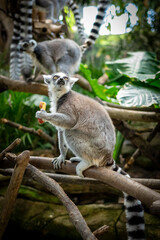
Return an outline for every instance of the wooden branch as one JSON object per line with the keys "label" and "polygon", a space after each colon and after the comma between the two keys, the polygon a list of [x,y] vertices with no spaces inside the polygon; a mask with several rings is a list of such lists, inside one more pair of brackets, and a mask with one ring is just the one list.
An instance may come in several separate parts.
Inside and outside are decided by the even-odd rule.
{"label": "wooden branch", "polygon": [[6,228],[8,224],[11,213],[15,204],[16,199],[18,192],[20,186],[23,178],[24,172],[28,163],[29,159],[29,151],[25,151],[19,155],[16,159],[16,163],[11,179],[10,178],[10,183],[6,192],[3,205],[0,216],[0,227],[1,225],[0,232],[0,239],[1,239]]}
{"label": "wooden branch", "polygon": [[53,194],[55,194],[61,201],[66,208],[68,212],[70,218],[72,222],[81,236],[84,240],[88,239],[89,240],[95,240],[96,238],[92,232],[90,230],[81,214],[76,206],[69,198],[65,193],[59,184],[52,179],[48,177],[43,173],[40,171],[35,167],[30,164],[28,164],[26,171],[28,175],[34,179],[36,181],[37,181],[44,187]]}
{"label": "wooden branch", "polygon": [[[46,175],[51,178],[58,182],[66,184],[81,185],[86,185],[98,187],[104,190],[104,192],[108,192],[111,188],[107,183],[103,183],[95,179],[84,177],[86,178],[81,178],[77,176],[72,176],[64,174],[56,173],[51,173],[45,172],[45,176]],[[133,180],[140,183],[141,184],[155,190],[160,190],[160,179],[148,179],[132,178],[132,180]],[[14,169],[9,168],[5,169],[0,168],[0,174],[7,176],[12,174],[13,170]],[[5,167],[11,167],[9,165]],[[117,194],[118,190],[117,192],[114,194]]]}
{"label": "wooden branch", "polygon": [[[116,172],[115,172],[108,168],[102,168],[92,167],[83,172],[85,177],[94,178],[100,181],[118,189],[121,191],[125,192],[134,197],[142,201],[142,203],[143,203],[149,207],[151,206],[154,201],[160,200],[160,194],[138,183],[133,180],[126,177]],[[35,157],[31,156],[30,159],[30,163],[38,168],[42,169],[49,170],[53,169],[52,160],[52,158],[40,157]],[[56,170],[57,172],[61,172],[69,174],[75,175],[75,173],[76,163],[71,163],[70,161],[66,161],[66,164],[62,164],[62,169]],[[0,162],[0,167],[2,168],[6,168],[7,166],[7,160],[4,160]]]}
{"label": "wooden branch", "polygon": [[[100,181],[118,189],[121,191],[125,192],[134,197],[142,201],[142,203],[143,203],[149,207],[150,207],[153,202],[157,200],[160,200],[160,194],[136,182],[129,178],[111,170],[107,168],[102,168],[92,167],[83,172],[85,177],[94,178]],[[39,168],[50,170],[53,168],[51,161],[53,159],[49,158],[43,158],[30,156],[30,163],[38,167]],[[60,169],[56,172],[61,172],[75,175],[75,171],[76,163],[72,163],[66,160],[66,164],[62,164],[62,169]]]}
{"label": "wooden branch", "polygon": [[158,200],[154,202],[153,203],[150,209],[150,212],[153,214],[160,216],[160,200]]}
{"label": "wooden branch", "polygon": [[[136,149],[136,150],[132,155],[126,164],[125,163],[124,169],[129,169],[130,166],[133,165],[133,164],[138,156],[140,156],[141,152],[139,148]],[[149,135],[147,138],[147,142],[150,143],[152,140],[160,130],[160,122],[159,122]]]}
{"label": "wooden branch", "polygon": [[75,77],[79,79],[77,83],[80,84],[78,85],[85,89],[91,92],[92,90],[92,89],[89,83],[85,78],[78,74],[74,74],[74,78]]}
{"label": "wooden branch", "polygon": [[123,109],[113,108],[106,106],[105,107],[106,111],[107,111],[112,119],[121,120],[129,120],[133,121],[148,122],[159,122],[160,120],[160,113],[152,112],[139,111],[131,110],[127,110]]}
{"label": "wooden branch", "polygon": [[27,92],[35,94],[39,94],[48,96],[48,89],[46,85],[44,84],[40,84],[35,82],[27,83],[24,81],[16,80],[12,80],[4,76],[0,75],[0,92],[2,92],[8,90],[18,91],[23,92]]}
{"label": "wooden branch", "polygon": [[100,237],[101,235],[109,230],[109,226],[105,225],[101,227],[94,231],[93,233],[96,237]]}
{"label": "wooden branch", "polygon": [[132,142],[136,147],[140,149],[141,153],[143,153],[143,155],[149,157],[160,169],[160,164],[159,160],[160,156],[160,151],[158,150],[156,151],[154,147],[153,147],[146,141],[141,138],[140,135],[136,134],[134,130],[132,130],[126,122],[118,120],[114,120],[113,122],[117,130],[118,130],[122,133],[124,137]]}
{"label": "wooden branch", "polygon": [[16,139],[5,149],[0,153],[0,162],[2,160],[6,153],[12,151],[15,147],[19,145],[21,141],[22,140],[18,138]]}
{"label": "wooden branch", "polygon": [[[104,106],[104,107],[109,114],[112,119],[127,120],[135,121],[148,122],[159,122],[160,120],[160,113],[152,112],[141,111],[129,110],[121,109],[117,108],[113,108],[106,106]],[[30,83],[27,83],[23,81],[13,80],[10,79],[1,75],[0,76],[0,91],[2,92],[6,90],[11,90],[15,91],[28,92],[36,94],[40,94],[43,95],[48,96],[48,90],[46,85],[34,82]]]}
{"label": "wooden branch", "polygon": [[52,24],[48,21],[47,20],[44,22],[34,22],[34,29],[38,29],[41,33],[46,34],[51,34],[51,32],[56,33],[54,34],[59,34],[66,31],[66,29],[65,25],[58,25],[60,26]]}
{"label": "wooden branch", "polygon": [[27,133],[33,134],[37,136],[42,138],[44,140],[52,144],[53,147],[55,147],[55,143],[52,137],[51,137],[43,131],[40,129],[36,130],[32,128],[29,128],[20,124],[16,123],[4,118],[3,119],[2,117],[1,122],[10,126],[18,129],[24,132],[29,132]]}
{"label": "wooden branch", "polygon": [[[129,110],[141,111],[150,112],[159,112],[160,114],[160,108],[148,107],[127,107],[120,105],[104,101],[103,102],[100,98],[100,100],[102,104],[102,105],[107,106],[112,108],[116,108],[120,109]],[[98,98],[97,96],[96,98]]]}
{"label": "wooden branch", "polygon": [[[45,175],[44,173],[39,170],[35,167],[30,164],[28,164],[26,168],[26,172],[27,176],[28,176],[41,184],[42,188],[43,187],[53,194],[57,196],[66,208],[68,212],[70,218],[75,227],[80,234],[83,240],[95,240],[97,239],[93,233],[90,230],[81,214],[76,206],[70,199],[63,190],[61,186],[54,180]],[[8,155],[9,159],[11,159],[12,157],[12,155]],[[29,154],[29,151],[26,151],[21,154],[21,155],[26,152]],[[14,161],[15,157],[13,157],[13,159]]]}
{"label": "wooden branch", "polygon": [[107,82],[109,78],[107,74],[105,72],[100,78],[99,76],[98,83],[98,84],[102,85],[106,83]]}

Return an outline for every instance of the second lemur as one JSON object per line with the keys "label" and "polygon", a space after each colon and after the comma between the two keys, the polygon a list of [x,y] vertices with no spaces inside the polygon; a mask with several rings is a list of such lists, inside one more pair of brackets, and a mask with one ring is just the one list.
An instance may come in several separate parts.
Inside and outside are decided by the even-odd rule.
{"label": "second lemur", "polygon": [[52,74],[58,71],[62,71],[69,75],[76,73],[74,72],[78,70],[81,60],[81,51],[79,46],[77,43],[70,39],[56,39],[52,40],[45,41],[38,43],[34,40],[25,40],[20,43],[20,49],[31,55],[32,59],[34,62],[35,68],[34,77],[36,78],[40,72],[42,69],[42,71],[46,71]]}

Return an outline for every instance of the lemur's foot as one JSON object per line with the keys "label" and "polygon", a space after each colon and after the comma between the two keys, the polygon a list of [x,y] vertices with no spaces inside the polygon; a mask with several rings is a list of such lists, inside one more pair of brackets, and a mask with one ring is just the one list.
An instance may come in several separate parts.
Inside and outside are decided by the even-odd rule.
{"label": "lemur's foot", "polygon": [[87,162],[88,161],[84,161],[82,158],[81,160],[76,167],[76,173],[79,177],[83,177],[84,178],[83,172],[87,169],[92,166],[92,164]]}
{"label": "lemur's foot", "polygon": [[25,81],[28,83],[30,83],[34,81],[34,78],[32,77],[27,77],[29,78],[25,78]]}
{"label": "lemur's foot", "polygon": [[65,159],[61,156],[58,157],[53,159],[52,162],[54,169],[60,169],[63,162],[65,165]]}

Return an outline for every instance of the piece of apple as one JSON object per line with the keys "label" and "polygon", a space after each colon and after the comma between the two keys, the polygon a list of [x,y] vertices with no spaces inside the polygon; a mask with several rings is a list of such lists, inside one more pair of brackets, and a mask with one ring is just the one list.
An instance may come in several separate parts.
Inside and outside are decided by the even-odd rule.
{"label": "piece of apple", "polygon": [[[46,110],[46,102],[42,102],[42,100],[39,105],[39,108],[42,110]],[[38,122],[41,124],[45,122],[43,120],[38,118]]]}

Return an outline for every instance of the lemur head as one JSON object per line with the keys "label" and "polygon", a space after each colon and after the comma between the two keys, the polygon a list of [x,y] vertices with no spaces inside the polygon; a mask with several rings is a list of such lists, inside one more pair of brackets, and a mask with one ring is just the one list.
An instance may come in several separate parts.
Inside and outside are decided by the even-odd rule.
{"label": "lemur head", "polygon": [[30,40],[27,39],[20,42],[20,50],[23,51],[30,53],[34,52],[35,47],[37,46],[37,42],[36,41],[32,39]]}
{"label": "lemur head", "polygon": [[57,91],[60,92],[65,93],[70,91],[73,85],[78,79],[79,78],[74,78],[70,77],[64,73],[60,72],[50,75],[43,75],[44,81],[48,86],[48,89],[51,91],[55,91],[53,92]]}

